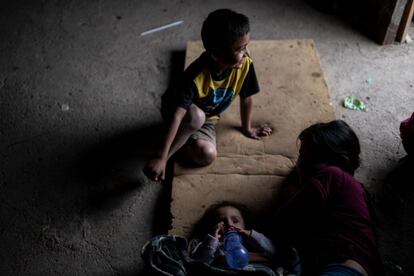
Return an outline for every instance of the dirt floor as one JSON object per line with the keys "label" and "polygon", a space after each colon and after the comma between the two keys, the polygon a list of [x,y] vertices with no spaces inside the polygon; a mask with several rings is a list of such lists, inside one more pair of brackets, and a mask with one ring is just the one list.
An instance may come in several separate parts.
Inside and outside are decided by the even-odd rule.
{"label": "dirt floor", "polygon": [[[347,121],[359,135],[362,147],[362,165],[356,175],[372,193],[377,211],[381,253],[391,275],[414,275],[414,241],[413,200],[409,193],[402,202],[390,199],[382,192],[385,177],[405,154],[399,138],[399,123],[414,111],[414,43],[385,46],[378,45],[345,22],[321,12],[298,0],[281,1],[199,1],[158,0],[146,1],[43,1],[14,1],[12,5],[0,4],[0,271],[0,275],[136,275],[141,273],[144,266],[140,256],[140,248],[153,234],[162,232],[168,204],[168,187],[146,181],[141,170],[157,140],[161,117],[159,113],[160,98],[177,69],[183,66],[186,41],[200,39],[201,23],[208,13],[218,8],[227,7],[246,14],[251,18],[252,39],[298,39],[309,38],[315,41],[331,94],[336,116]],[[365,101],[368,111],[355,111],[342,108],[342,101],[349,94]],[[140,37],[142,31],[183,19],[183,24],[170,29]]]}

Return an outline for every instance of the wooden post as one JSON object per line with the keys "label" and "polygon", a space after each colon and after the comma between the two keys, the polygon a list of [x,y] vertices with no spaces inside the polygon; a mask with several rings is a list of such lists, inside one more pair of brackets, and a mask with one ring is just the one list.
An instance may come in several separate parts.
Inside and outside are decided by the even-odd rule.
{"label": "wooden post", "polygon": [[377,42],[383,45],[388,44],[392,44],[396,39],[398,30],[406,7],[409,0],[384,0],[381,6],[381,10],[379,11],[378,26],[376,37]]}
{"label": "wooden post", "polygon": [[397,42],[405,42],[407,33],[412,21],[414,12],[414,0],[409,0],[406,6],[398,31],[396,39]]}

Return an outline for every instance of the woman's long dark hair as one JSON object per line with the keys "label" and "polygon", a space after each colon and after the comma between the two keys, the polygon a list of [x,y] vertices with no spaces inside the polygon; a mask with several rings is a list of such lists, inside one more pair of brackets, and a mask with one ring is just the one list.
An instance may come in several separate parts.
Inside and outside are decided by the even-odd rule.
{"label": "woman's long dark hair", "polygon": [[301,148],[297,166],[301,170],[305,172],[312,169],[315,164],[322,163],[329,165],[334,165],[351,174],[353,174],[360,164],[359,153],[360,155],[360,145],[358,137],[349,125],[345,122],[341,120],[335,120],[327,123],[318,123],[311,126],[302,131],[298,138],[301,143]]}

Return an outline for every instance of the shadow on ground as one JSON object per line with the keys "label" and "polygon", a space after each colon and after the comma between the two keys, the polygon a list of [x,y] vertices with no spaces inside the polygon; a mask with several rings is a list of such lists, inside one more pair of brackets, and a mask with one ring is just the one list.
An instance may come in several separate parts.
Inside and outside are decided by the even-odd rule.
{"label": "shadow on ground", "polygon": [[[89,213],[95,210],[108,210],[116,208],[130,192],[140,188],[144,183],[149,182],[142,173],[142,169],[158,148],[162,141],[161,140],[164,134],[165,126],[161,124],[133,130],[115,136],[109,139],[105,142],[97,145],[81,154],[78,163],[78,168],[82,178],[84,179],[88,186],[88,203],[86,208]],[[165,181],[157,202],[157,212],[154,216],[154,234],[158,234],[165,233],[170,226],[170,214],[169,210],[171,197],[171,187],[173,172],[173,167],[172,162],[169,162]],[[185,59],[185,50],[179,51],[172,51],[170,58],[169,86],[173,85],[175,81],[179,78],[183,71]]]}
{"label": "shadow on ground", "polygon": [[339,19],[352,28],[353,30],[365,35],[373,40],[377,40],[378,16],[379,11],[382,7],[378,0],[365,0],[361,1],[351,0],[305,0],[305,2],[314,8],[326,14],[328,14]]}
{"label": "shadow on ground", "polygon": [[89,206],[90,210],[104,208],[113,208],[117,200],[122,200],[122,195],[133,189],[139,189],[145,182],[144,177],[140,171],[144,162],[149,159],[158,142],[158,138],[161,133],[161,126],[154,126],[146,128],[135,130],[122,134],[107,140],[106,142],[99,144],[83,153],[79,155],[78,168],[81,176],[87,184],[89,192]]}

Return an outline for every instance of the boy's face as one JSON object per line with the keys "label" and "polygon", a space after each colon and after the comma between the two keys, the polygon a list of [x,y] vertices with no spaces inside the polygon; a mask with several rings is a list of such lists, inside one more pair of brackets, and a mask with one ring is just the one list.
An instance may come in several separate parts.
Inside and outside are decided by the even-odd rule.
{"label": "boy's face", "polygon": [[220,67],[225,68],[239,68],[242,66],[244,59],[249,53],[248,44],[250,41],[250,33],[247,33],[232,44],[230,48],[218,54],[214,54],[216,61]]}

